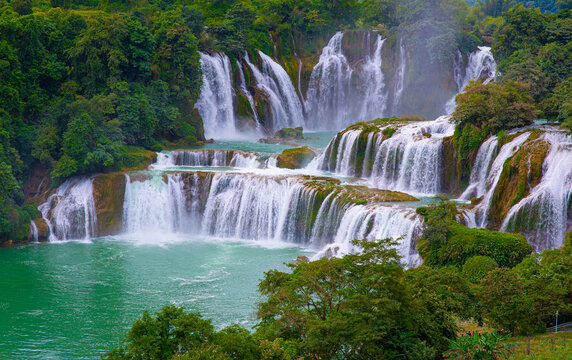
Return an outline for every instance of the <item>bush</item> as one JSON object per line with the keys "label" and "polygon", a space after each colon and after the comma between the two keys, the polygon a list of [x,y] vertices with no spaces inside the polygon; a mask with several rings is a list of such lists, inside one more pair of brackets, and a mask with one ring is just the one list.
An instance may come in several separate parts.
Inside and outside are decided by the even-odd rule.
{"label": "bush", "polygon": [[473,283],[479,283],[486,275],[489,271],[494,269],[498,267],[497,262],[493,259],[487,256],[482,256],[478,255],[472,257],[467,260],[463,266],[462,271],[463,276],[469,281]]}
{"label": "bush", "polygon": [[513,267],[520,263],[526,256],[532,252],[532,246],[526,241],[525,237],[519,234],[506,233],[481,229],[472,229],[459,224],[452,224],[448,226],[447,244],[440,249],[439,254],[441,261],[458,265],[462,265],[471,257],[477,255],[487,256],[496,261],[499,266]]}

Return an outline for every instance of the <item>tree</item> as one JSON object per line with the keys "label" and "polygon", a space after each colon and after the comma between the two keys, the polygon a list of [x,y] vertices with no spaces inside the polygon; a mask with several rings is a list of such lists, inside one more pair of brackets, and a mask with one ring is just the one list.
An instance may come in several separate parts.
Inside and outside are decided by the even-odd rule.
{"label": "tree", "polygon": [[291,265],[292,273],[286,273],[274,270],[267,273],[259,286],[260,292],[268,298],[259,304],[258,315],[261,320],[257,333],[270,339],[280,337],[301,342],[304,354],[326,358],[338,358],[351,359],[392,357],[402,353],[407,358],[432,358],[440,348],[440,343],[444,337],[454,338],[454,326],[448,321],[432,313],[419,302],[412,298],[403,277],[403,269],[393,243],[388,240],[373,242],[363,240],[353,242],[363,250],[360,254],[347,255],[341,259],[324,259],[312,262]]}
{"label": "tree", "polygon": [[155,317],[151,317],[146,310],[142,317],[135,322],[119,348],[109,351],[104,355],[104,359],[115,360],[139,359],[160,360],[166,360],[177,354],[181,354],[199,348],[213,338],[214,330],[209,320],[203,320],[199,313],[185,313],[183,308],[167,305],[159,312],[155,313]]}
{"label": "tree", "polygon": [[457,95],[455,99],[457,104],[455,111],[452,116],[454,121],[462,128],[466,124],[471,124],[476,126],[481,129],[486,126],[494,134],[502,130],[506,130],[531,124],[533,120],[537,115],[533,100],[522,85],[516,82],[509,82],[503,85],[494,83],[484,84],[477,81],[473,81],[466,87],[464,92]]}

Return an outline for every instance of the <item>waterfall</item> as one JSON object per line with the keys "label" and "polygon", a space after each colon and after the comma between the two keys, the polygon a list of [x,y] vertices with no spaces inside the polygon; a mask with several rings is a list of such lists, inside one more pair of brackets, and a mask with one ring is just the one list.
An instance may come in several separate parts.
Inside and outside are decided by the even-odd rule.
{"label": "waterfall", "polygon": [[489,47],[481,46],[477,50],[469,55],[468,63],[460,92],[468,85],[469,81],[477,79],[482,79],[485,84],[495,80],[496,74],[496,63]]}
{"label": "waterfall", "polygon": [[406,57],[405,50],[403,45],[403,41],[404,40],[400,39],[400,55],[399,66],[396,73],[395,78],[394,92],[393,103],[393,109],[392,114],[398,114],[398,108],[400,104],[405,82],[406,65],[407,65],[406,61]]}
{"label": "waterfall", "polygon": [[492,162],[495,157],[498,146],[498,140],[496,136],[492,136],[481,145],[477,154],[474,165],[471,171],[470,178],[470,184],[460,197],[461,199],[468,200],[474,198],[478,198],[484,195],[486,191],[485,187],[487,178]]}
{"label": "waterfall", "polygon": [[317,259],[327,255],[341,255],[360,251],[350,242],[354,239],[367,239],[371,241],[378,239],[392,238],[395,239],[403,237],[399,244],[398,251],[403,258],[403,262],[412,266],[417,266],[421,264],[421,260],[416,249],[414,239],[421,233],[422,225],[419,215],[415,214],[412,210],[393,207],[374,205],[357,205],[349,208],[342,216],[337,234],[333,243],[327,246],[312,258]]}
{"label": "waterfall", "polygon": [[348,62],[342,51],[342,46],[343,32],[337,32],[323,49],[318,63],[312,71],[307,96],[308,113],[310,118],[309,126],[314,129],[329,128],[341,128],[348,122],[348,94],[352,71]]}
{"label": "waterfall", "polygon": [[[367,136],[363,158],[359,158],[356,154],[364,149],[359,146],[360,136],[363,129],[355,130],[346,130],[339,136],[331,141],[324,153],[316,160],[318,168],[348,176],[355,176],[367,178],[378,188],[394,190],[423,195],[432,195],[441,192],[442,182],[442,162],[443,138],[454,134],[454,124],[450,123],[448,117],[442,117],[434,121],[415,122],[403,125],[397,124],[392,124],[381,126],[378,131],[370,132]],[[383,135],[382,130],[392,126],[396,131],[391,137],[387,138]]]}
{"label": "waterfall", "polygon": [[244,61],[250,66],[257,83],[256,86],[263,91],[268,98],[271,105],[272,125],[269,130],[275,131],[281,128],[288,127],[304,126],[304,118],[302,106],[290,79],[285,70],[277,63],[265,54],[259,51],[259,54],[262,60],[262,72],[253,64],[249,60],[246,55]]}
{"label": "waterfall", "polygon": [[[463,60],[459,50],[457,53],[454,63],[454,78],[457,85],[457,90],[460,94],[471,80],[482,79],[484,84],[486,84],[496,79],[496,63],[489,47],[481,46],[474,52],[469,55],[467,66],[463,76],[461,69]],[[456,106],[455,99],[455,95],[446,103],[445,108],[446,114],[450,114],[454,112]]]}
{"label": "waterfall", "polygon": [[50,196],[45,203],[41,204],[38,208],[46,222],[50,231],[49,241],[89,239],[96,236],[95,232],[97,219],[93,195],[93,178],[74,178],[66,181],[58,187],[55,193]]}
{"label": "waterfall", "polygon": [[168,174],[166,183],[162,175],[153,175],[149,177],[132,179],[127,175],[123,213],[124,231],[130,234],[138,234],[146,238],[179,231],[189,224],[186,223],[186,198],[181,174]]}
{"label": "waterfall", "polygon": [[382,51],[385,40],[380,35],[376,35],[375,49],[373,55],[369,54],[365,63],[358,73],[363,87],[361,94],[362,101],[359,105],[359,119],[366,121],[383,116],[386,109],[387,101],[387,95],[385,91],[385,87],[384,76],[382,70]]}
{"label": "waterfall", "polygon": [[570,226],[569,220],[571,211],[570,207],[572,198],[572,142],[570,136],[562,132],[551,132],[543,134],[543,139],[551,144],[550,150],[543,164],[543,176],[541,182],[531,190],[530,194],[512,207],[505,218],[501,227],[501,231],[516,231],[524,233],[528,240],[537,251],[549,248],[554,248],[562,246],[565,233]]}
{"label": "waterfall", "polygon": [[367,34],[366,48],[368,52],[364,55],[364,60],[351,66],[342,50],[343,32],[338,32],[330,40],[321,53],[318,64],[314,68],[311,75],[306,102],[308,118],[307,122],[309,127],[316,130],[331,129],[339,129],[352,123],[371,120],[375,118],[383,116],[386,110],[388,93],[385,88],[385,81],[382,69],[382,52],[385,39],[376,34],[373,53],[370,53],[370,33]]}
{"label": "waterfall", "polygon": [[259,153],[247,152],[236,150],[202,149],[194,150],[177,150],[169,152],[158,153],[157,162],[151,167],[156,170],[162,170],[180,166],[193,167],[225,167],[248,168],[258,168],[262,166]]}
{"label": "waterfall", "polygon": [[30,234],[29,236],[32,242],[39,242],[39,238],[38,229],[36,224],[34,220],[31,220],[30,227]]}
{"label": "waterfall", "polygon": [[488,172],[484,186],[485,190],[483,198],[477,207],[475,207],[477,218],[477,225],[482,228],[486,227],[488,220],[488,215],[493,195],[502,173],[504,162],[510,157],[515,154],[523,143],[528,139],[530,132],[526,132],[514,138],[511,142],[502,146],[492,164]]}
{"label": "waterfall", "polygon": [[224,54],[218,53],[212,56],[207,54],[201,53],[200,61],[203,73],[203,82],[199,99],[195,105],[202,117],[205,131],[205,137],[210,138],[214,137],[219,138],[231,138],[236,137],[235,119],[234,115],[233,100],[232,70],[228,57]]}
{"label": "waterfall", "polygon": [[239,87],[242,92],[246,97],[249,103],[251,109],[253,113],[254,119],[256,121],[257,127],[262,134],[264,132],[260,129],[260,125],[258,115],[255,106],[254,97],[253,99],[252,95],[248,89],[247,90],[246,82],[244,74],[241,63],[237,61],[237,66],[239,77]]}
{"label": "waterfall", "polygon": [[457,86],[457,90],[458,92],[462,92],[464,85],[463,61],[463,57],[460,51],[458,50],[457,49],[456,54],[454,61],[454,68],[453,70],[454,80]]}

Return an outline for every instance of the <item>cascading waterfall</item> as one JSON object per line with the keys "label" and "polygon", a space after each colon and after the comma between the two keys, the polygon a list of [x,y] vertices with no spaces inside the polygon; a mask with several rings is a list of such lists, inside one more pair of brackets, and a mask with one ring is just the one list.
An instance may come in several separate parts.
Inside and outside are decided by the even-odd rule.
{"label": "cascading waterfall", "polygon": [[402,95],[404,89],[405,81],[405,77],[407,62],[405,50],[402,39],[400,39],[400,55],[399,66],[397,70],[395,84],[394,86],[393,109],[392,113],[397,115]]}
{"label": "cascading waterfall", "polygon": [[457,86],[457,90],[458,92],[462,92],[464,85],[464,80],[463,61],[463,57],[460,51],[458,50],[457,49],[454,64],[454,80]]}
{"label": "cascading waterfall", "polygon": [[401,241],[398,248],[399,253],[403,258],[403,262],[414,267],[420,265],[422,261],[415,247],[415,242],[410,241],[420,235],[422,228],[422,223],[419,216],[412,210],[386,206],[372,205],[356,205],[351,207],[343,214],[334,242],[315,255],[313,259],[318,259],[324,256],[341,255],[360,251],[351,242],[355,239],[367,239],[371,241],[378,239],[392,238],[395,239],[403,237],[405,241]]}
{"label": "cascading waterfall", "polygon": [[258,168],[262,166],[261,156],[257,153],[234,150],[202,149],[195,150],[177,150],[169,152],[158,153],[157,162],[153,165],[153,169],[157,170],[166,169],[179,166],[196,167],[225,167],[248,168]]}
{"label": "cascading waterfall", "polygon": [[434,121],[417,122],[404,125],[395,125],[396,131],[391,137],[386,139],[381,131],[390,125],[381,128],[377,131],[369,133],[363,158],[358,160],[357,153],[359,149],[358,142],[362,130],[349,130],[344,132],[338,142],[336,138],[330,142],[326,150],[316,161],[320,169],[334,172],[348,176],[355,176],[367,178],[379,188],[402,191],[416,194],[429,195],[441,192],[442,182],[442,163],[443,137],[452,136],[454,131],[454,124],[449,121],[449,117],[442,117]]}
{"label": "cascading waterfall", "polygon": [[[342,51],[342,46],[343,32],[337,32],[323,49],[318,63],[314,68],[311,75],[309,86],[307,93],[307,112],[309,115],[308,123],[311,128],[318,129],[322,127],[339,128],[343,127],[348,119],[347,97],[352,73],[352,69]],[[327,120],[329,124],[323,124]]]}
{"label": "cascading waterfall", "polygon": [[202,117],[206,137],[210,138],[214,137],[219,138],[233,138],[237,135],[236,130],[233,103],[232,69],[228,57],[224,54],[218,53],[212,56],[201,52],[200,60],[203,73],[203,83],[201,87],[201,94],[199,99],[195,105]]}
{"label": "cascading waterfall", "polygon": [[526,132],[514,138],[511,142],[502,146],[492,164],[488,172],[484,186],[485,190],[484,196],[479,205],[475,207],[476,215],[476,222],[479,227],[484,228],[487,224],[489,211],[493,195],[502,173],[504,162],[510,157],[515,154],[523,143],[527,140],[530,135],[530,132]]}
{"label": "cascading waterfall", "polygon": [[[362,100],[359,104],[359,120],[369,120],[383,116],[386,109],[387,101],[387,96],[385,88],[384,76],[382,70],[382,51],[385,40],[380,35],[376,35],[375,49],[373,54],[369,54],[365,63],[358,73],[362,84],[362,90],[360,96]],[[370,34],[368,32],[368,40]]]}
{"label": "cascading waterfall", "polygon": [[259,51],[262,61],[262,71],[249,61],[248,56],[245,56],[244,61],[248,64],[252,71],[257,82],[256,86],[262,90],[268,98],[271,105],[272,125],[270,129],[274,131],[284,127],[304,126],[304,117],[301,104],[299,99],[288,75],[284,69],[267,55]]}
{"label": "cascading waterfall", "polygon": [[124,231],[130,234],[138,234],[145,238],[163,233],[172,233],[183,230],[190,225],[187,221],[186,198],[181,174],[168,174],[166,183],[161,175],[153,175],[149,177],[131,179],[129,175],[127,175],[123,213]]}
{"label": "cascading waterfall", "polygon": [[486,191],[486,185],[487,175],[497,151],[498,145],[498,139],[496,136],[492,136],[484,142],[480,147],[476,157],[475,162],[470,175],[470,184],[460,197],[461,199],[468,200],[474,197],[478,198],[484,195]]}
{"label": "cascading waterfall", "polygon": [[[353,238],[369,238],[374,239],[391,237],[399,240],[401,253],[411,266],[419,263],[414,244],[420,224],[420,217],[411,209],[393,207],[378,203],[366,205],[357,205],[351,202],[343,192],[335,191],[325,194],[315,185],[315,181],[304,177],[263,175],[227,172],[206,172],[164,173],[126,173],[126,179],[122,218],[124,236],[143,243],[158,243],[168,234],[200,234],[207,237],[225,238],[271,242],[287,242],[301,244],[320,249],[335,240],[328,253],[335,256],[354,249],[349,244]],[[94,238],[97,219],[93,193],[93,179],[76,178],[67,181],[43,204],[39,207],[51,231],[50,241]]]}
{"label": "cascading waterfall", "polygon": [[33,220],[31,220],[30,227],[30,238],[32,242],[39,242],[39,235],[37,226],[35,221]]}
{"label": "cascading waterfall", "polygon": [[258,128],[261,132],[259,120],[253,96],[247,88],[246,83],[244,72],[241,63],[237,61],[237,68],[239,76],[239,87],[242,92],[247,98],[248,101]]}
{"label": "cascading waterfall", "polygon": [[[462,64],[462,55],[458,51],[454,63],[454,78],[458,88],[457,90],[460,94],[471,80],[482,79],[484,84],[486,84],[495,80],[496,74],[496,63],[489,47],[481,46],[474,52],[469,55],[467,66],[463,74],[461,70]],[[447,103],[445,106],[445,110],[447,114],[453,113],[456,106],[454,95]]]}
{"label": "cascading waterfall", "polygon": [[563,245],[563,241],[566,230],[570,227],[572,191],[572,142],[570,136],[561,132],[544,133],[542,138],[550,144],[550,150],[543,164],[543,176],[541,182],[531,190],[530,194],[511,208],[501,227],[502,231],[522,232],[536,250],[559,247]]}
{"label": "cascading waterfall", "polygon": [[[313,69],[309,85],[306,104],[308,117],[307,122],[309,127],[315,129],[338,129],[348,125],[353,122],[369,120],[383,116],[386,110],[388,93],[385,88],[385,82],[382,67],[382,51],[385,40],[380,35],[376,35],[373,53],[368,53],[362,65],[353,70],[342,50],[343,32],[337,32],[323,50],[318,63]],[[371,33],[368,33],[367,42],[368,45]]]}
{"label": "cascading waterfall", "polygon": [[61,241],[70,240],[89,239],[97,235],[95,232],[97,219],[93,194],[93,178],[74,178],[64,182],[63,184],[59,186],[55,193],[50,196],[45,203],[41,204],[38,208],[46,222],[50,231],[49,241]]}

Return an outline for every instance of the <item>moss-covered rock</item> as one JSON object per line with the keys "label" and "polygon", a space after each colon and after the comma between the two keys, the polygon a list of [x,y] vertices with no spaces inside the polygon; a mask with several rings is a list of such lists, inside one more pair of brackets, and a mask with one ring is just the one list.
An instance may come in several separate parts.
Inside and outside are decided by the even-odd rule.
{"label": "moss-covered rock", "polygon": [[[37,232],[38,240],[38,241],[43,242],[50,240],[49,239],[50,231],[48,225],[44,219],[42,218],[37,218],[33,220],[36,226],[38,233]],[[34,239],[29,239],[32,240]]]}
{"label": "moss-covered rock", "polygon": [[123,166],[125,171],[134,170],[141,170],[145,169],[155,161],[157,156],[156,152],[145,149],[141,147],[130,147],[132,146],[124,148]]}
{"label": "moss-covered rock", "polygon": [[544,161],[550,148],[550,144],[539,136],[541,132],[534,130],[528,139],[519,149],[515,154],[504,163],[501,175],[491,201],[491,206],[489,214],[489,223],[491,228],[498,228],[512,206],[513,206],[529,194],[531,189],[538,185],[542,178],[542,169]]}
{"label": "moss-covered rock", "polygon": [[301,127],[298,127],[294,128],[283,128],[277,131],[274,136],[276,138],[287,140],[299,140],[303,139],[303,128]]}
{"label": "moss-covered rock", "polygon": [[316,156],[316,152],[308,146],[304,146],[285,150],[277,157],[277,166],[282,168],[295,169],[301,168],[305,166]]}
{"label": "moss-covered rock", "polygon": [[122,227],[123,208],[125,192],[126,178],[123,173],[112,173],[97,176],[93,182],[93,193],[97,219],[97,227],[96,232],[97,236],[104,236],[117,234],[121,231]]}

